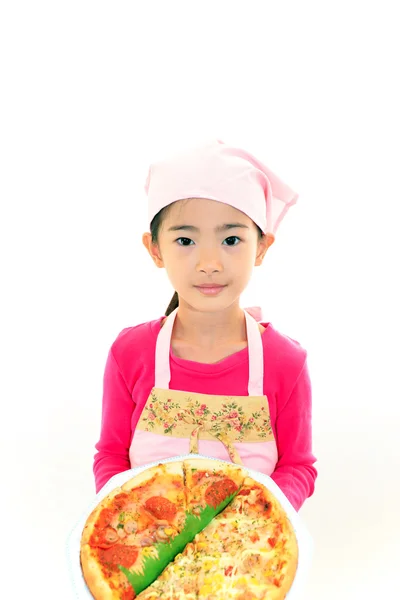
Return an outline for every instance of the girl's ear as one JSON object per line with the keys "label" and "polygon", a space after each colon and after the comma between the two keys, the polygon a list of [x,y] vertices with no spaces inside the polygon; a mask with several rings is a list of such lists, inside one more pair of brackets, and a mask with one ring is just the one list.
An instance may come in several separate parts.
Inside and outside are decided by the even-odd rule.
{"label": "girl's ear", "polygon": [[261,239],[258,244],[258,248],[255,262],[255,266],[260,266],[262,263],[269,247],[274,243],[275,239],[274,235],[271,233],[265,233]]}
{"label": "girl's ear", "polygon": [[160,268],[164,268],[164,265],[161,254],[158,244],[153,243],[151,233],[147,232],[143,234],[142,239],[143,244],[147,250],[156,266]]}

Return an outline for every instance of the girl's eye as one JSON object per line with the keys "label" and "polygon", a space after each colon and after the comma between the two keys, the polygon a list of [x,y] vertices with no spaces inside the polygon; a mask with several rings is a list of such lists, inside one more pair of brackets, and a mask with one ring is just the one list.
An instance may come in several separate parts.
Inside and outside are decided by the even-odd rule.
{"label": "girl's eye", "polygon": [[[175,241],[179,244],[178,245],[186,246],[191,245],[189,244],[193,241],[188,238],[180,237],[182,238],[179,238]],[[182,241],[186,243],[179,243]],[[185,242],[190,242],[188,243]]]}
{"label": "girl's eye", "polygon": [[[241,241],[239,237],[237,236],[230,236],[223,241],[228,242],[235,242],[236,239],[238,243],[239,242]],[[233,246],[237,245],[237,243],[228,243],[229,246]]]}
{"label": "girl's eye", "polygon": [[[233,246],[238,245],[236,244],[242,240],[237,236],[230,236],[223,241],[226,242],[228,246]],[[177,244],[183,246],[188,246],[192,244],[193,242],[194,241],[188,238],[182,237],[176,240]]]}

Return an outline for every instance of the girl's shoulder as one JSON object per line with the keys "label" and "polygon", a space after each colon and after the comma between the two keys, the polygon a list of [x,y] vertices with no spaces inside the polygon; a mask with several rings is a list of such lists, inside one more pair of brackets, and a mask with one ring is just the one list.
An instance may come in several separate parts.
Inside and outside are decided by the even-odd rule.
{"label": "girl's shoulder", "polygon": [[307,358],[307,350],[302,346],[300,342],[275,328],[271,323],[266,323],[262,322],[261,325],[266,328],[262,336],[265,361],[271,364],[271,362],[278,367],[284,369],[292,368],[297,371],[302,369]]}
{"label": "girl's shoulder", "polygon": [[126,356],[131,356],[135,353],[139,354],[144,357],[149,353],[154,352],[157,337],[163,317],[141,323],[133,326],[129,326],[121,330],[116,337],[112,344],[111,349],[116,359],[122,359]]}

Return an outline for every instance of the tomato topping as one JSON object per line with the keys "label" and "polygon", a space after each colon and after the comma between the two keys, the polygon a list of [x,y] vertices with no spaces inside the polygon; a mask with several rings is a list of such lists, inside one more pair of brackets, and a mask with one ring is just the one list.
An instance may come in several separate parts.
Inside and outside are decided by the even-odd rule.
{"label": "tomato topping", "polygon": [[277,541],[276,538],[268,538],[268,543],[269,543],[271,547],[275,547]]}
{"label": "tomato topping", "polygon": [[121,511],[124,507],[126,503],[129,499],[129,495],[127,493],[123,492],[118,494],[114,497],[114,502],[113,500],[114,505],[118,511]]}
{"label": "tomato topping", "polygon": [[225,576],[228,576],[232,575],[233,567],[231,566],[225,568]]}
{"label": "tomato topping", "polygon": [[246,496],[250,494],[250,490],[248,489],[243,489],[237,494],[239,495]]}
{"label": "tomato topping", "polygon": [[197,471],[193,473],[192,474],[192,481],[194,485],[196,485],[205,477],[206,473],[207,472],[201,471]]}
{"label": "tomato topping", "polygon": [[284,576],[285,575],[282,575],[278,578],[274,578],[273,580],[273,584],[277,587],[281,587]]}
{"label": "tomato topping", "polygon": [[136,596],[135,592],[132,586],[129,586],[125,588],[124,589],[121,593],[121,600],[134,600],[134,599]]}
{"label": "tomato topping", "polygon": [[158,519],[163,519],[170,520],[174,518],[177,512],[177,507],[169,500],[161,496],[155,496],[148,499],[144,504],[146,509],[150,512]]}
{"label": "tomato topping", "polygon": [[138,550],[135,546],[131,546],[119,544],[107,549],[99,549],[99,557],[100,561],[108,566],[112,567],[116,567],[120,565],[126,568],[130,568],[135,562],[138,556]]}
{"label": "tomato topping", "polygon": [[115,494],[114,500],[118,500],[127,499],[129,498],[129,496],[126,492],[122,492],[116,495]]}
{"label": "tomato topping", "polygon": [[205,494],[205,499],[207,504],[215,508],[228,496],[235,492],[237,490],[237,486],[230,478],[225,478],[210,485]]}

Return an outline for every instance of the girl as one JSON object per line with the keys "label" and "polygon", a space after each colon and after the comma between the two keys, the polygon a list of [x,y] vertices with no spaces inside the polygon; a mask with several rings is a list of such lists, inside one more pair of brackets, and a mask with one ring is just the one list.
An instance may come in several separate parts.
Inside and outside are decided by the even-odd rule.
{"label": "girl", "polygon": [[257,323],[248,310],[240,309],[240,296],[249,281],[253,267],[261,265],[268,249],[274,241],[277,226],[298,196],[264,165],[248,152],[217,141],[179,154],[151,166],[145,187],[148,198],[150,232],[143,235],[143,243],[157,267],[166,269],[168,277],[176,291],[164,317],[122,330],[110,348],[105,369],[101,433],[94,459],[94,472],[97,492],[115,474],[142,464],[193,452],[235,462],[270,475],[297,510],[313,492],[316,475],[311,440],[311,389],[305,351],[299,343],[280,333],[268,322]]}

